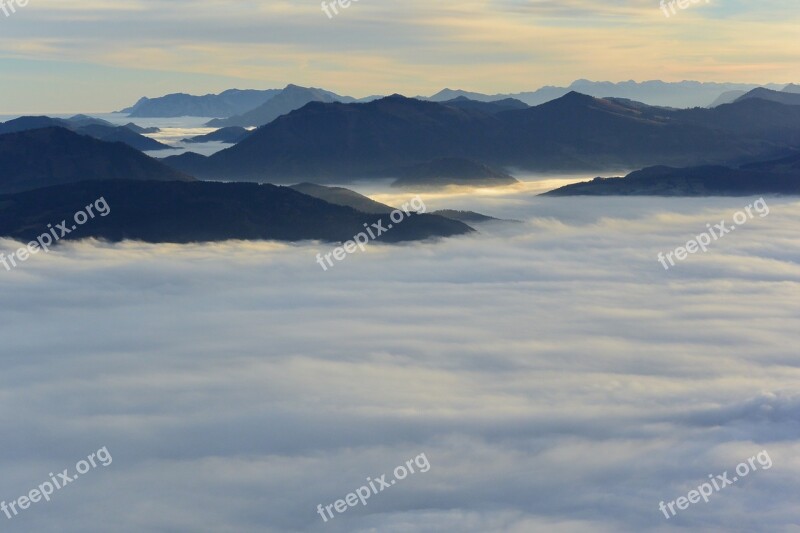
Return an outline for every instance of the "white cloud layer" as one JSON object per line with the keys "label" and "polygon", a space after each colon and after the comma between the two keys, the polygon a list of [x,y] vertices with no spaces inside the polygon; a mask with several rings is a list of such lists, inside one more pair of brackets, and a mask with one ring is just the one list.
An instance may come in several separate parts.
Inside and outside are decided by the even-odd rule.
{"label": "white cloud layer", "polygon": [[[1,517],[5,531],[76,532],[206,531],[211,532],[486,532],[797,531],[800,466],[800,370],[797,356],[800,291],[800,202],[768,197],[771,212],[667,272],[656,261],[657,252],[671,250],[754,200],[543,198],[521,195],[468,200],[462,196],[430,198],[428,208],[469,207],[524,222],[486,228],[477,236],[406,246],[373,245],[323,273],[313,257],[325,244],[231,243],[189,246],[72,244],[0,275],[2,333],[0,499],[10,501],[104,445],[115,459],[12,520]],[[657,507],[766,448],[775,464],[666,521]],[[433,466],[325,524],[316,513],[317,504],[329,504],[423,451]]]}

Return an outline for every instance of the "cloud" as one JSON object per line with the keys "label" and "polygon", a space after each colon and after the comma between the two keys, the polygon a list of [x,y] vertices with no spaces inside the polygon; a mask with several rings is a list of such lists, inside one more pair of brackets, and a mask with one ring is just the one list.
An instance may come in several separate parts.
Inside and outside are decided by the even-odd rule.
{"label": "cloud", "polygon": [[[787,83],[786,74],[798,71],[797,11],[793,0],[773,0],[769,2],[717,2],[696,4],[667,19],[654,0],[484,1],[457,2],[449,0],[434,3],[417,0],[395,3],[362,0],[329,20],[317,2],[221,2],[214,0],[157,2],[150,0],[71,2],[43,0],[31,3],[3,22],[0,58],[5,75],[24,78],[6,88],[0,112],[108,111],[130,105],[141,96],[158,96],[172,91],[204,94],[238,86],[242,88],[284,87],[289,82],[326,88],[355,96],[400,92],[407,95],[430,94],[446,86],[494,93],[533,90],[545,84],[566,85],[578,78],[618,81],[656,79]],[[48,62],[58,62],[59,69],[46,68]],[[86,82],[102,78],[101,85]]]}
{"label": "cloud", "polygon": [[[0,500],[12,500],[104,445],[115,460],[59,491],[51,503],[38,503],[4,525],[10,531],[262,531],[515,532],[540,531],[789,531],[797,519],[800,427],[797,423],[797,303],[800,292],[799,202],[769,198],[771,213],[666,272],[655,255],[681,245],[711,222],[727,218],[754,199],[541,198],[531,188],[499,194],[445,195],[426,198],[428,208],[471,208],[524,222],[484,227],[479,235],[404,246],[373,245],[323,273],[313,258],[326,244],[227,243],[185,246],[75,242],[0,275],[5,304],[0,311],[3,452]],[[766,448],[775,463],[667,522],[657,507]],[[315,511],[424,451],[432,470],[415,475],[325,524]]]}

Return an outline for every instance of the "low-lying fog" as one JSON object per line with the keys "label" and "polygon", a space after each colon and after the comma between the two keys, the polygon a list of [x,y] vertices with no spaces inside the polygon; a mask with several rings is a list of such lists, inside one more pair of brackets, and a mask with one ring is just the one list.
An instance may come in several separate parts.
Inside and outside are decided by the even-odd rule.
{"label": "low-lying fog", "polygon": [[[34,257],[12,272],[0,271],[2,349],[0,499],[11,501],[105,445],[114,463],[94,470],[9,521],[0,516],[7,531],[106,533],[154,531],[275,532],[488,532],[795,531],[800,519],[800,358],[800,201],[767,197],[770,215],[754,219],[667,271],[655,259],[751,203],[756,199],[536,198],[537,185],[524,185],[517,192],[423,195],[429,210],[459,207],[521,222],[483,226],[477,235],[427,243],[392,246],[373,244],[323,273],[314,256],[331,244],[230,243],[183,246],[82,242]],[[666,520],[659,507],[766,449],[774,463]],[[414,475],[324,523],[316,507],[332,503],[423,452],[431,471]],[[375,188],[381,201],[408,199],[408,193]]]}

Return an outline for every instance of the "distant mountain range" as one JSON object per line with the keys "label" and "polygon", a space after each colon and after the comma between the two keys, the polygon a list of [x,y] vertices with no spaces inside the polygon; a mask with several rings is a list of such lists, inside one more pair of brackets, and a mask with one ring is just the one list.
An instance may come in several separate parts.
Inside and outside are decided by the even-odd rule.
{"label": "distant mountain range", "polygon": [[[68,234],[64,239],[98,238],[116,242],[127,239],[156,243],[179,243],[219,241],[232,239],[292,241],[315,240],[343,243],[363,231],[365,226],[383,220],[382,227],[388,228],[388,217],[360,212],[349,207],[332,204],[285,187],[239,183],[133,181],[120,180],[116,181],[85,181],[8,195],[0,195],[0,235],[28,242],[46,232],[48,224],[72,219],[74,214],[102,196],[111,209],[108,216],[95,218]],[[475,230],[462,222],[434,215],[412,214],[376,239],[385,242],[399,242],[468,234]]]}
{"label": "distant mountain range", "polygon": [[122,143],[100,141],[60,127],[43,128],[0,135],[0,193],[9,193],[86,180],[98,179],[109,180],[119,179],[134,180],[170,180],[189,181],[194,178],[174,170]]}
{"label": "distant mountain range", "polygon": [[132,117],[162,118],[188,116],[209,117],[228,117],[246,112],[260,105],[279,92],[279,89],[257,90],[245,90],[231,89],[218,94],[209,94],[202,96],[197,96],[181,93],[171,94],[156,98],[143,97],[134,105],[118,112],[128,114]]}
{"label": "distant mountain range", "polygon": [[163,159],[169,166],[200,178],[287,183],[310,180],[321,184],[370,177],[399,177],[398,169],[447,158],[470,159],[493,167],[552,172],[618,170],[656,165],[687,166],[702,164],[737,164],[747,160],[784,153],[800,144],[800,106],[786,105],[757,97],[709,109],[672,110],[623,99],[600,99],[574,92],[539,106],[490,113],[395,95],[365,104],[349,104],[312,102],[252,132],[246,139],[209,157],[190,153]]}
{"label": "distant mountain range", "polygon": [[279,117],[302,107],[310,102],[356,102],[354,98],[340,96],[336,94],[322,89],[302,87],[290,84],[284,89],[271,97],[261,105],[242,114],[221,119],[216,119],[209,122],[206,126],[213,127],[246,127],[261,126],[269,123]]}
{"label": "distant mountain range", "polygon": [[[608,82],[598,82],[582,79],[574,82],[566,87],[546,86],[531,92],[489,95],[459,90],[445,89],[427,99],[440,102],[450,100],[461,96],[474,100],[486,102],[513,98],[532,106],[536,106],[561,97],[573,91],[600,98],[611,97],[624,98],[652,105],[679,108],[705,107],[716,101],[722,93],[733,91],[749,91],[760,86],[755,84],[727,83],[706,83],[693,81],[665,82],[657,80],[641,82],[628,81],[616,83]],[[762,86],[774,90],[780,90],[785,86],[778,84],[768,84]]]}
{"label": "distant mountain range", "polygon": [[[120,111],[134,117],[173,117],[186,116],[213,117],[226,120],[211,121],[210,125],[214,127],[234,126],[251,127],[261,126],[312,101],[331,102],[369,102],[383,97],[374,96],[358,99],[338,95],[330,91],[290,85],[283,89],[255,90],[242,90],[232,89],[222,93],[200,96],[178,93],[156,98],[142,98],[133,106]],[[517,105],[517,101],[533,107],[561,97],[573,91],[597,97],[623,98],[657,106],[680,108],[703,107],[731,103],[734,99],[759,86],[755,84],[727,83],[706,83],[693,81],[665,82],[657,80],[641,82],[630,81],[617,83],[577,80],[566,87],[546,86],[534,91],[491,95],[460,90],[445,89],[429,97],[419,96],[418,99],[440,102],[450,101],[454,105],[460,105],[453,100],[463,98],[475,102],[504,102],[500,105]],[[795,85],[765,84],[766,89],[794,92]],[[256,110],[278,95],[282,96],[273,105]]]}
{"label": "distant mountain range", "polygon": [[44,116],[26,116],[0,123],[0,135],[4,134],[49,127],[56,127],[65,128],[83,135],[87,135],[96,139],[111,142],[121,142],[141,151],[151,151],[168,149],[172,147],[144,136],[136,131],[147,131],[131,123],[125,126],[116,126],[106,121],[83,115],[77,115],[68,119],[61,119]]}
{"label": "distant mountain range", "polygon": [[592,181],[568,185],[545,194],[551,196],[576,196],[581,195],[604,196],[612,195],[627,196],[743,196],[757,194],[800,194],[800,154],[794,154],[780,159],[748,164],[737,168],[718,166],[702,166],[686,168],[674,168],[662,166],[651,167],[631,173],[623,178],[596,178]]}

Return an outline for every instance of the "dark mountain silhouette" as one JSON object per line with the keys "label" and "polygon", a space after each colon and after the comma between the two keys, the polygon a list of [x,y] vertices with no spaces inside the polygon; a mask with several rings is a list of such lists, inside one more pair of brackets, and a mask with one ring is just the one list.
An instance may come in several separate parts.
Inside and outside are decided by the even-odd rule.
{"label": "dark mountain silhouette", "polygon": [[75,127],[78,127],[90,125],[100,125],[112,127],[116,127],[114,124],[108,121],[87,115],[83,114],[78,114],[66,119],[70,123]]}
{"label": "dark mountain silhouette", "polygon": [[108,142],[122,142],[140,151],[153,151],[171,149],[172,147],[137,133],[124,126],[116,127],[109,127],[101,125],[89,125],[73,130],[77,133],[90,136],[96,139]]}
{"label": "dark mountain silhouette", "polygon": [[350,189],[339,187],[329,187],[308,183],[301,183],[291,186],[291,188],[301,193],[321,199],[336,205],[347,206],[364,213],[379,214],[387,214],[392,212],[395,208],[390,206],[373,200]]}
{"label": "dark mountain silhouette", "polygon": [[27,190],[54,185],[92,179],[173,180],[187,181],[194,179],[170,168],[124,144],[104,142],[61,128],[44,128],[0,135],[0,192],[7,193]]}
{"label": "dark mountain silhouette", "polygon": [[[73,219],[75,213],[100,197],[104,198],[110,209],[108,216],[96,217],[67,235],[64,239],[98,238],[113,241],[129,239],[157,243],[181,243],[219,241],[233,239],[294,241],[313,240],[340,242],[349,240],[364,230],[364,224],[376,223],[383,218],[382,228],[388,228],[388,217],[358,212],[352,208],[334,205],[286,187],[240,183],[132,181],[87,181],[10,195],[0,195],[0,234],[27,242],[47,231],[47,224]],[[466,224],[434,215],[412,215],[377,238],[385,242],[398,242],[466,234],[475,231]]]}
{"label": "dark mountain silhouette", "polygon": [[141,127],[132,122],[131,122],[123,126],[137,133],[142,134],[150,134],[159,133],[161,130],[157,127]]}
{"label": "dark mountain silhouette", "polygon": [[789,106],[756,98],[708,109],[673,110],[625,100],[599,99],[573,92],[540,106],[491,114],[396,95],[365,104],[311,103],[251,133],[245,140],[208,158],[194,155],[166,158],[165,163],[200,178],[290,183],[304,180],[322,184],[371,177],[394,177],[395,170],[446,158],[470,159],[499,168],[518,168],[531,171],[613,171],[657,165],[682,167],[704,164],[736,164],[759,157],[763,159],[800,144],[800,106]]}
{"label": "dark mountain silhouette", "polygon": [[184,139],[183,142],[190,143],[203,143],[215,141],[231,144],[235,144],[241,141],[250,133],[247,129],[239,127],[225,127],[217,130],[211,133]]}
{"label": "dark mountain silhouette", "polygon": [[[737,137],[744,142],[740,156],[726,162],[738,164],[749,159],[764,159],[784,149],[792,149],[800,144],[800,107],[793,105],[789,106],[763,98],[746,98],[731,104],[726,104],[710,109],[700,109],[676,110],[671,114],[672,120],[697,127],[709,128],[716,135]],[[768,146],[777,149],[771,151]],[[759,142],[765,143],[759,147]]]}
{"label": "dark mountain silhouette", "polygon": [[795,154],[781,159],[748,164],[737,168],[718,166],[704,166],[685,168],[674,168],[663,166],[650,167],[631,173],[623,178],[596,178],[591,181],[568,185],[545,194],[552,196],[599,195],[616,195],[625,196],[642,195],[665,196],[709,196],[713,195],[740,196],[756,194],[781,194],[800,195],[800,154]]}
{"label": "dark mountain silhouette", "polygon": [[502,221],[499,219],[471,211],[455,210],[438,210],[432,212],[432,214],[459,221],[469,224],[476,224],[494,221]]}
{"label": "dark mountain silhouette", "polygon": [[144,136],[126,126],[116,126],[101,119],[97,119],[83,115],[78,115],[70,119],[61,119],[44,116],[28,116],[15,119],[0,124],[0,134],[10,133],[50,127],[57,127],[69,129],[83,135],[87,135],[96,139],[111,142],[122,142],[140,151],[151,151],[167,149],[171,149],[172,147]]}
{"label": "dark mountain silhouette", "polygon": [[258,129],[241,142],[208,158],[165,158],[165,162],[177,168],[185,169],[192,168],[205,177],[225,176],[229,179],[290,183],[305,179],[320,183],[360,177],[373,177],[377,174],[388,175],[394,169],[444,156],[465,156],[481,145],[483,137],[497,130],[499,122],[490,115],[407,98],[398,95],[363,104],[350,104],[313,102]]}
{"label": "dark mountain silhouette", "polygon": [[127,113],[132,117],[175,117],[186,116],[209,117],[227,117],[243,113],[257,107],[279,92],[279,89],[257,90],[245,90],[231,89],[218,94],[209,94],[202,96],[196,96],[182,93],[170,94],[162,97],[152,98],[143,97],[134,106],[118,111],[122,113]]}
{"label": "dark mountain silhouette", "polygon": [[512,98],[488,102],[484,102],[475,100],[471,100],[464,96],[460,96],[454,99],[442,102],[442,104],[461,109],[467,109],[485,112],[491,114],[497,113],[501,111],[516,109],[524,109],[530,106],[522,102]]}
{"label": "dark mountain silhouette", "polygon": [[467,186],[490,186],[509,185],[519,182],[509,175],[472,160],[464,158],[442,158],[403,168],[392,174],[400,177],[392,183],[392,187],[405,188],[429,188],[442,187],[450,185]]}
{"label": "dark mountain silhouette", "polygon": [[[301,183],[290,187],[294,190],[326,201],[333,204],[347,206],[364,213],[381,214],[388,214],[397,208],[373,200],[350,189],[339,187],[330,187],[307,183]],[[442,217],[463,222],[467,224],[494,221],[498,219],[470,211],[446,210],[440,210],[429,213]]]}
{"label": "dark mountain silhouette", "polygon": [[747,99],[751,99],[755,98],[760,99],[767,100],[787,105],[800,105],[800,93],[790,92],[781,92],[760,87],[750,91],[737,99],[737,102]]}
{"label": "dark mountain silhouette", "polygon": [[355,102],[353,98],[340,96],[325,90],[316,88],[306,88],[290,84],[283,90],[258,107],[243,114],[224,119],[217,119],[210,121],[207,125],[211,127],[227,127],[231,126],[246,127],[261,126],[269,123],[279,117],[302,107],[310,102]]}
{"label": "dark mountain silhouette", "polygon": [[[82,114],[78,114],[66,119],[72,126],[78,128],[93,125],[98,125],[116,128],[118,126],[106,120]],[[161,132],[159,128],[155,127],[144,128],[139,126],[132,122],[130,122],[122,126],[139,134],[149,134]]]}

